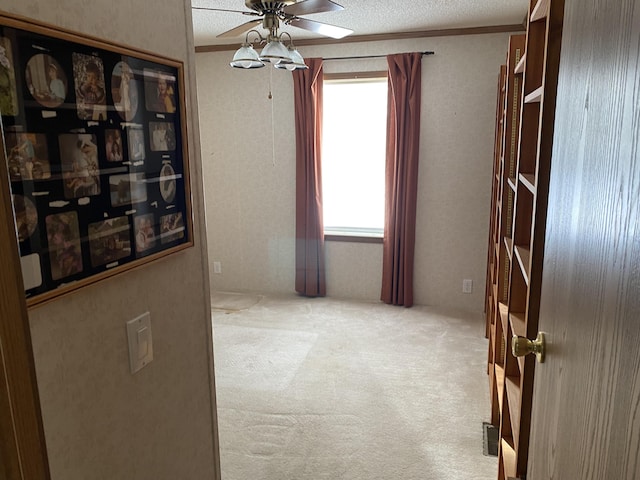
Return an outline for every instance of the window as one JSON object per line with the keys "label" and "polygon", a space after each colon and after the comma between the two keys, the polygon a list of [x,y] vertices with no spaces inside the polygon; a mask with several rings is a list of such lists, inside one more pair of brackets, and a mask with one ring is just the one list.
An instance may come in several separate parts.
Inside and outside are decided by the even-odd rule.
{"label": "window", "polygon": [[323,110],[322,176],[324,228],[325,235],[382,237],[384,230],[385,172],[387,109],[387,79],[386,72],[351,74],[349,78],[324,75]]}

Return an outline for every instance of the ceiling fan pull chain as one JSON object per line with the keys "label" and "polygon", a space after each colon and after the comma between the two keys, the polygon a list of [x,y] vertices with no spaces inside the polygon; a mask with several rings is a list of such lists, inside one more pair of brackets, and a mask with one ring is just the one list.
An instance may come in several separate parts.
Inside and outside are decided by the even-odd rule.
{"label": "ceiling fan pull chain", "polygon": [[[274,103],[275,102],[271,101],[271,119],[272,141],[272,164],[275,168],[276,164],[275,139],[275,120],[274,107]],[[269,93],[268,97],[270,101],[273,98],[272,91],[273,69],[269,67]]]}

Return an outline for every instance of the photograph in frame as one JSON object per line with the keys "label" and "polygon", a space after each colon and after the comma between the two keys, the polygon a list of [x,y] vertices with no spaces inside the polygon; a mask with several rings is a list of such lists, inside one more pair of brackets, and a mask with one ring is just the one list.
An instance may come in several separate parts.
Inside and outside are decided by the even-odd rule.
{"label": "photograph in frame", "polygon": [[164,72],[150,69],[144,69],[145,97],[146,107],[147,111],[173,113],[176,111],[175,93],[175,77]]}
{"label": "photograph in frame", "polygon": [[34,133],[7,133],[5,137],[9,175],[11,181],[20,181],[45,180],[51,178],[51,169],[49,158],[46,135]]}
{"label": "photograph in frame", "polygon": [[108,162],[121,162],[126,160],[124,148],[123,149],[122,132],[118,129],[105,129],[105,155]]}
{"label": "photograph in frame", "polygon": [[68,88],[68,84],[67,75],[58,61],[52,55],[39,53],[31,57],[26,65],[25,76],[28,90],[33,98],[42,106],[46,108],[56,108],[63,104],[67,96]]}
{"label": "photograph in frame", "polygon": [[174,151],[176,148],[176,139],[173,124],[169,122],[149,122],[149,128],[151,143],[151,151]]}
{"label": "photograph in frame", "polygon": [[98,152],[95,135],[89,134],[61,134],[59,138],[60,155],[62,162],[62,177],[64,184],[64,196],[68,199],[90,196],[95,196],[101,193],[99,164],[98,163]]}
{"label": "photograph in frame", "polygon": [[109,177],[110,194],[112,207],[118,207],[135,204],[147,201],[147,186],[144,173],[134,173],[130,174],[114,175]]}
{"label": "photograph in frame", "polygon": [[135,117],[138,110],[139,102],[139,82],[135,80],[133,69],[126,61],[119,61],[113,69],[111,79],[111,92],[115,109],[124,121],[132,121]]}
{"label": "photograph in frame", "polygon": [[161,195],[164,201],[169,204],[173,203],[175,199],[176,195],[177,188],[176,177],[175,172],[173,168],[170,163],[165,163],[162,168],[160,174],[159,184]]}
{"label": "photograph in frame", "polygon": [[15,71],[14,67],[15,63],[13,59],[11,39],[0,36],[0,114],[6,116],[16,116],[18,113],[18,98]]}
{"label": "photograph in frame", "polygon": [[166,244],[182,238],[184,237],[185,227],[182,215],[182,213],[173,213],[160,217],[160,235],[161,243]]}
{"label": "photograph in frame", "polygon": [[13,194],[13,203],[15,214],[16,224],[19,242],[23,242],[30,238],[35,231],[38,225],[38,213],[35,205],[29,197],[23,195]]}
{"label": "photograph in frame", "polygon": [[111,263],[127,257],[131,254],[130,230],[129,218],[125,216],[89,224],[88,229],[91,263],[94,267]]}
{"label": "photograph in frame", "polygon": [[101,58],[91,55],[86,55],[74,52],[72,56],[73,60],[73,69],[76,99],[76,104],[78,117],[82,120],[91,120],[95,121],[106,120],[106,93],[103,62]]}
{"label": "photograph in frame", "polygon": [[135,243],[137,253],[142,254],[156,246],[156,236],[154,228],[154,214],[146,214],[134,217]]}
{"label": "photograph in frame", "polygon": [[65,278],[78,273],[82,272],[83,268],[78,218],[77,212],[66,212],[47,216],[46,219],[46,226],[51,267],[51,275],[54,280]]}
{"label": "photograph in frame", "polygon": [[129,159],[132,162],[141,162],[145,160],[146,154],[144,132],[142,128],[139,128],[129,128],[127,131],[128,151]]}

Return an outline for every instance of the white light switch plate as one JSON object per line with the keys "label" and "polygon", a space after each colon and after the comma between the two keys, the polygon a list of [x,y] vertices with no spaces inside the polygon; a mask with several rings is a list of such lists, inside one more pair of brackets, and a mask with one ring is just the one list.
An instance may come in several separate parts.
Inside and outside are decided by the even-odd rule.
{"label": "white light switch plate", "polygon": [[153,351],[150,318],[150,313],[147,312],[132,320],[126,322],[129,350],[130,365],[131,373],[134,374],[153,360]]}

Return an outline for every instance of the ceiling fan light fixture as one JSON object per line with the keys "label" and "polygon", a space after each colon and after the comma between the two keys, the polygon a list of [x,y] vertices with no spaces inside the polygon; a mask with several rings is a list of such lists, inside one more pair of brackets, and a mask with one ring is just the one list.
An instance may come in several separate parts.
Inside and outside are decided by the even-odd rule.
{"label": "ceiling fan light fixture", "polygon": [[259,57],[262,62],[269,62],[273,61],[277,63],[279,62],[288,63],[292,62],[288,49],[277,39],[272,39],[263,49]]}
{"label": "ceiling fan light fixture", "polygon": [[250,69],[261,68],[265,66],[263,62],[260,59],[258,54],[255,50],[252,45],[245,43],[237,50],[230,64],[231,67],[237,68]]}

